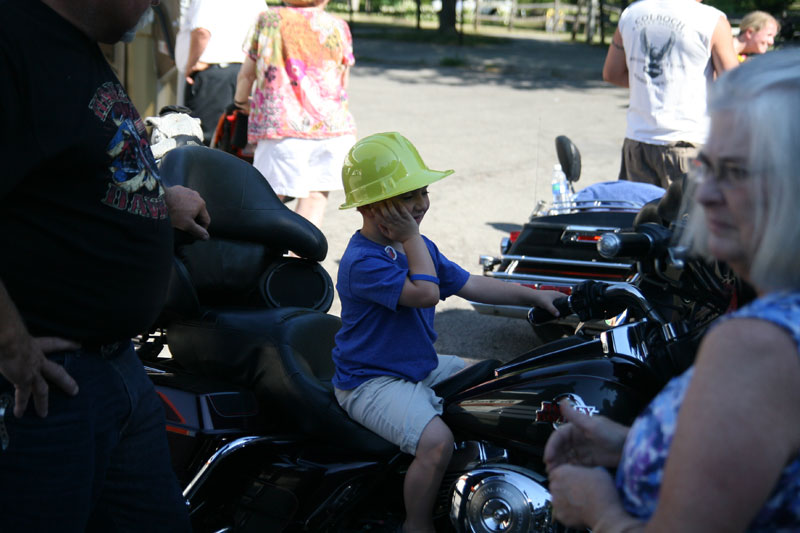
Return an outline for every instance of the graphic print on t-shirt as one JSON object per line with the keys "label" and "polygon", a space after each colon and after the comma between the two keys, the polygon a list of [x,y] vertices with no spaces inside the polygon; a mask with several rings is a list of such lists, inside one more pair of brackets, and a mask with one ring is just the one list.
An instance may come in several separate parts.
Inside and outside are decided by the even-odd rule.
{"label": "graphic print on t-shirt", "polygon": [[657,78],[663,74],[663,64],[664,58],[668,56],[676,40],[675,32],[671,32],[668,39],[665,43],[653,43],[649,41],[646,30],[641,32],[641,46],[646,59],[644,71],[650,78]]}
{"label": "graphic print on t-shirt", "polygon": [[692,30],[680,16],[661,13],[646,13],[635,18],[633,24],[633,35],[628,34],[629,40],[634,34],[638,43],[631,47],[631,54],[628,59],[630,74],[640,82],[648,86],[664,86],[675,81],[675,77],[681,71],[685,70],[685,58],[681,57],[682,52],[677,51]]}
{"label": "graphic print on t-shirt", "polygon": [[156,163],[146,137],[146,130],[142,121],[121,84],[108,81],[99,88],[88,105],[94,115],[104,123],[105,127],[116,130],[107,147],[107,152],[112,161],[109,167],[111,181],[108,186],[107,193],[101,202],[114,208],[147,218],[163,219],[167,217],[167,211]]}

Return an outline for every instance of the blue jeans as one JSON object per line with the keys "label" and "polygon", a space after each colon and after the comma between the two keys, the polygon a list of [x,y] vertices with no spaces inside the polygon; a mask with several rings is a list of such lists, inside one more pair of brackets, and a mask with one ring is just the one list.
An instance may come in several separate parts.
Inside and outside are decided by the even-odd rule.
{"label": "blue jeans", "polygon": [[[164,411],[152,385],[130,343],[126,343],[111,355],[81,350],[55,354],[49,358],[62,365],[79,384],[80,392],[73,398],[50,386],[49,415],[42,419],[34,412],[32,400],[22,418],[13,417],[13,408],[8,408],[3,421],[8,433],[8,447],[0,452],[0,528],[4,533],[29,532],[187,532],[191,530],[186,507],[171,465],[165,430]],[[0,375],[0,395],[14,395],[13,387]]]}

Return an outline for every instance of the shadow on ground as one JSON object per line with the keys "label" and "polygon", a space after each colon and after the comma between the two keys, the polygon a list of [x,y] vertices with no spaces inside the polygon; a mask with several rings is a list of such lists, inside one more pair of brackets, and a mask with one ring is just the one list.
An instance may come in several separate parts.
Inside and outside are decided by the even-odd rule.
{"label": "shadow on ground", "polygon": [[523,226],[518,223],[496,222],[486,222],[486,225],[492,228],[505,233],[509,233],[513,231],[521,231]]}
{"label": "shadow on ground", "polygon": [[[435,319],[435,327],[439,336],[435,346],[438,354],[453,354],[470,359],[487,359],[487,354],[504,362],[509,361],[541,344],[528,323],[524,320],[481,314],[473,310],[451,309],[437,312]],[[469,332],[466,338],[464,332]]]}
{"label": "shadow on ground", "polygon": [[605,47],[549,38],[507,38],[488,35],[465,35],[463,45],[453,38],[443,38],[434,30],[417,29],[384,25],[354,23],[352,27],[356,60],[360,70],[408,84],[445,85],[500,85],[525,90],[556,88],[569,88],[580,89],[609,86],[602,81],[602,66],[606,51]]}

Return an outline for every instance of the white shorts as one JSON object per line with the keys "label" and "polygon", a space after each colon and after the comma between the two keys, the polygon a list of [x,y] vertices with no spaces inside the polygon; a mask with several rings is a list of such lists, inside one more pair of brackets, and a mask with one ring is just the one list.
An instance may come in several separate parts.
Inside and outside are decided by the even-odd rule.
{"label": "white shorts", "polygon": [[354,134],[322,139],[311,139],[289,138],[274,140],[262,140],[258,142],[254,154],[253,164],[265,177],[276,194],[301,198],[308,197],[311,191],[330,191],[342,189],[341,171],[345,157],[356,141]]}
{"label": "white shorts", "polygon": [[424,380],[417,383],[410,382],[399,378],[386,376],[370,379],[352,390],[335,390],[337,400],[351,418],[365,426],[385,439],[399,446],[403,452],[414,455],[423,430],[433,418],[443,412],[442,399],[435,395],[431,387],[464,368],[466,364],[464,360],[456,356],[439,355],[439,364]]}

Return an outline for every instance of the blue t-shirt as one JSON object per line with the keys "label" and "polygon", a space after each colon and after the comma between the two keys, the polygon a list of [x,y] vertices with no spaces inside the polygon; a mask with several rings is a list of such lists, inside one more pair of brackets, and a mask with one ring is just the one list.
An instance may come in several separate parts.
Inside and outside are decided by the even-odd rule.
{"label": "blue t-shirt", "polygon": [[[337,369],[332,383],[338,389],[351,390],[367,380],[382,376],[395,376],[414,382],[423,380],[438,364],[434,343],[437,337],[434,327],[435,307],[419,308],[400,306],[398,302],[408,273],[408,257],[389,246],[384,246],[369,240],[356,231],[351,239],[340,263],[336,288],[340,297],[342,326],[335,339],[336,343],[332,355]],[[458,292],[466,283],[470,274],[441,254],[433,242],[423,236],[437,272],[441,300]]]}
{"label": "blue t-shirt", "polygon": [[[627,437],[617,473],[616,484],[626,510],[638,518],[647,519],[654,513],[657,504],[664,468],[677,424],[678,413],[684,396],[693,375],[693,367],[680,376],[672,379],[635,421]],[[784,469],[772,493],[748,528],[748,532],[779,532],[800,531],[800,458],[795,458]],[[721,318],[719,322],[732,318],[756,318],[768,321],[786,329],[800,348],[800,292],[782,292],[770,294],[757,300],[737,311]]]}

